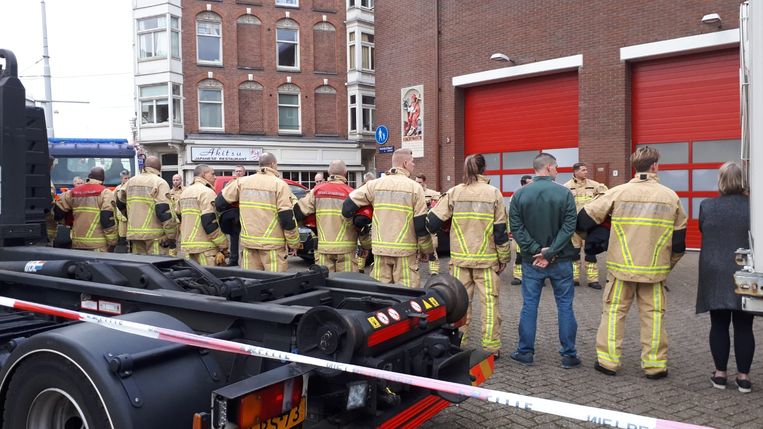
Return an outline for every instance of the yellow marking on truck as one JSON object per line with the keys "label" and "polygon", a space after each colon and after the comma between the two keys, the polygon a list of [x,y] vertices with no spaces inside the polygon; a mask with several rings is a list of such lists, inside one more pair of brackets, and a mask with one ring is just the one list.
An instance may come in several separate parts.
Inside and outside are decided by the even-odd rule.
{"label": "yellow marking on truck", "polygon": [[380,328],[381,326],[380,322],[379,322],[375,316],[372,316],[367,319],[373,328],[376,329]]}

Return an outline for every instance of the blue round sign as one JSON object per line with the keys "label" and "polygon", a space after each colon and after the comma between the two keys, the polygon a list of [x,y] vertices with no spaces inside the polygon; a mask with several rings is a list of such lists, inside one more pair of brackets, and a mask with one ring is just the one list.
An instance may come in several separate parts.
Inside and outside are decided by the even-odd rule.
{"label": "blue round sign", "polygon": [[388,128],[384,125],[379,125],[376,129],[375,135],[375,139],[378,144],[381,145],[385,144],[388,141],[389,137],[389,132]]}

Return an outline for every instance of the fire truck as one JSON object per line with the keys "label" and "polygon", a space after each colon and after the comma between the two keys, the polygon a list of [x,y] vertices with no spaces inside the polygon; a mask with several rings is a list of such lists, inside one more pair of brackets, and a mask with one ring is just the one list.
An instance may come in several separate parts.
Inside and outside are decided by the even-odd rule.
{"label": "fire truck", "polygon": [[48,138],[49,153],[55,160],[51,172],[51,181],[60,194],[71,188],[74,177],[87,178],[91,168],[98,166],[103,167],[105,174],[104,185],[112,188],[120,184],[120,173],[125,170],[129,171],[131,176],[136,174],[136,151],[125,139],[76,138]]}
{"label": "fire truck", "polygon": [[750,193],[750,249],[739,249],[736,256],[737,262],[744,268],[735,274],[736,293],[742,296],[742,308],[746,311],[763,314],[763,247],[763,223],[760,218],[763,213],[763,171],[760,167],[763,163],[763,5],[758,1],[746,1],[740,7],[740,85],[742,129],[742,158],[745,164]]}
{"label": "fire truck", "polygon": [[448,275],[432,276],[423,289],[409,289],[380,284],[361,274],[328,274],[322,266],[298,273],[269,273],[229,268],[207,268],[178,258],[107,254],[45,247],[45,220],[51,209],[48,143],[42,109],[24,106],[25,91],[17,77],[17,64],[12,51],[0,51],[0,121],[0,297],[58,307],[59,314],[0,309],[0,412],[3,429],[30,428],[148,428],[223,429],[313,427],[320,428],[361,427],[415,427],[464,397],[342,371],[161,341],[62,318],[62,311],[75,311],[108,317],[115,324],[132,322],[279,351],[464,384],[479,384],[492,374],[493,356],[481,350],[462,350],[458,328],[467,311],[468,300],[463,285]]}

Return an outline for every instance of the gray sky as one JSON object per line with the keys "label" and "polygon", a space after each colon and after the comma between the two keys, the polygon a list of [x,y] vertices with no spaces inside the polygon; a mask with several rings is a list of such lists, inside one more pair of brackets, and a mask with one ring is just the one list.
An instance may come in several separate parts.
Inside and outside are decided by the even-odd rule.
{"label": "gray sky", "polygon": [[[86,101],[90,104],[53,103],[55,137],[108,138],[131,138],[129,121],[134,115],[133,89],[132,0],[46,0],[49,51],[52,80],[52,100],[73,101]],[[0,48],[9,49],[15,53],[19,64],[19,73],[29,98],[44,99],[43,79],[39,76],[43,75],[42,50],[41,7],[39,0],[0,0],[4,18],[0,28]]]}

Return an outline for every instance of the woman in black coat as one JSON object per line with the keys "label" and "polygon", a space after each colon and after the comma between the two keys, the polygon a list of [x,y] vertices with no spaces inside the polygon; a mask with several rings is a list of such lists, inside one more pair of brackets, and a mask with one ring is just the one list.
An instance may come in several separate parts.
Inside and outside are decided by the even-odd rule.
{"label": "woman in black coat", "polygon": [[751,314],[741,311],[741,299],[735,292],[733,275],[739,268],[735,262],[735,250],[749,247],[748,236],[750,224],[749,199],[744,188],[743,171],[740,165],[734,162],[727,162],[720,168],[718,184],[721,196],[702,201],[699,214],[699,227],[702,234],[702,247],[699,260],[699,279],[696,309],[697,313],[710,311],[711,327],[709,339],[711,351],[716,368],[711,379],[713,386],[725,390],[727,381],[727,365],[730,347],[729,325],[733,322],[734,336],[734,345],[737,367],[736,383],[740,392],[747,393],[751,391],[751,383],[748,376],[754,353],[755,343],[752,327],[753,318]]}

